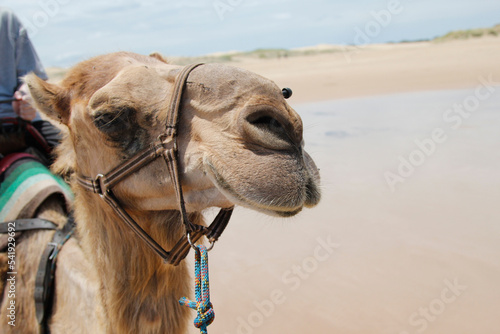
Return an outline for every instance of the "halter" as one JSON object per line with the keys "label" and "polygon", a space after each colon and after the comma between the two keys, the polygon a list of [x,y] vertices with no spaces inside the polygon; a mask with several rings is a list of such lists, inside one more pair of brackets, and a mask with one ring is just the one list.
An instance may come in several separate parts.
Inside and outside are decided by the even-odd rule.
{"label": "halter", "polygon": [[[177,131],[183,90],[190,71],[203,64],[193,64],[183,68],[176,78],[167,116],[165,133],[161,134],[148,148],[141,151],[122,164],[114,168],[105,174],[98,174],[93,178],[77,175],[77,181],[84,188],[97,194],[111,207],[133,232],[167,263],[177,266],[185,258],[196,241],[205,235],[213,245],[223,232],[228,223],[234,207],[221,209],[211,224],[207,227],[195,224],[189,221],[185,207],[182,188],[180,181],[177,144]],[[165,159],[170,178],[173,182],[182,222],[185,228],[185,234],[174,246],[171,250],[167,251],[142,229],[138,223],[126,212],[111,190],[114,186],[161,156]]]}

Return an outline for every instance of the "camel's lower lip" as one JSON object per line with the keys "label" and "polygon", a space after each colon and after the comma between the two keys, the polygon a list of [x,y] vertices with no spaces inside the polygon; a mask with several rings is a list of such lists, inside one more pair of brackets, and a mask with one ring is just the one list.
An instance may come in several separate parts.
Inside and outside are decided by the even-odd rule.
{"label": "camel's lower lip", "polygon": [[297,209],[292,211],[274,211],[275,214],[279,216],[284,218],[291,217],[297,214],[302,211],[302,208]]}
{"label": "camel's lower lip", "polygon": [[268,207],[260,203],[255,203],[243,196],[238,193],[227,183],[223,177],[209,161],[207,161],[208,171],[208,175],[216,182],[214,182],[221,191],[227,196],[236,200],[236,202],[244,206],[252,208],[270,215],[286,218],[287,217],[291,217],[297,214],[302,210],[303,206],[297,207],[279,207],[279,208],[270,206]]}

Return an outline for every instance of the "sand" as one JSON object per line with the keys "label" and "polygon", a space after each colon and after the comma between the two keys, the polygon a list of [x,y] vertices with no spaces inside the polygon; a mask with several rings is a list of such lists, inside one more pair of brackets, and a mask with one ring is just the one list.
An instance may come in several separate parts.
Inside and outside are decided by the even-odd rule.
{"label": "sand", "polygon": [[500,83],[500,66],[498,66],[500,53],[500,38],[481,38],[481,39],[453,41],[438,43],[430,42],[372,45],[364,46],[334,53],[267,60],[243,58],[233,64],[250,70],[272,79],[281,87],[291,87],[294,92],[293,102],[299,102],[325,100],[363,96],[429,90],[467,88],[476,85],[479,77],[493,75]]}
{"label": "sand", "polygon": [[[211,289],[217,319],[209,328],[210,333],[326,333],[359,334],[467,333],[500,334],[500,174],[500,85],[483,83],[489,79],[500,83],[500,39],[484,39],[439,43],[419,43],[368,46],[347,54],[331,54],[270,60],[243,60],[236,65],[252,70],[272,79],[281,87],[291,87],[295,92],[289,103],[304,117],[306,148],[321,169],[323,200],[315,209],[307,209],[292,219],[274,218],[238,207],[230,225],[210,255]],[[460,114],[452,109],[458,104],[468,109]],[[386,177],[391,174],[400,180],[391,184]]]}
{"label": "sand", "polygon": [[[364,46],[334,53],[276,59],[241,58],[230,64],[254,71],[275,81],[279,87],[291,87],[294,93],[289,102],[303,117],[306,148],[321,169],[323,200],[316,208],[306,210],[291,219],[278,219],[238,207],[230,224],[210,256],[211,292],[217,318],[208,332],[226,334],[279,333],[399,334],[429,333],[444,334],[500,334],[500,134],[500,38],[477,39],[436,43],[428,42]],[[50,73],[54,80],[66,71],[54,69]],[[200,333],[192,326],[190,333]],[[455,110],[465,104],[460,113]]]}

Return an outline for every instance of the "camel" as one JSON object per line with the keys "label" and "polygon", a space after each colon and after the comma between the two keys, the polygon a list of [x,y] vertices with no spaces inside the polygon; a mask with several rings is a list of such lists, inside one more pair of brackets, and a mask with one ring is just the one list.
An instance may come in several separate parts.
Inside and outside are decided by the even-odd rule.
{"label": "camel", "polygon": [[[73,67],[60,84],[48,83],[31,74],[26,78],[35,106],[63,131],[64,137],[58,149],[53,171],[68,178],[75,196],[73,208],[77,227],[76,235],[68,241],[58,255],[54,304],[49,322],[50,333],[186,333],[191,312],[177,302],[180,297],[190,295],[192,283],[184,260],[177,266],[166,264],[126,226],[100,197],[77,182],[77,175],[93,177],[108,171],[148,146],[165,130],[166,112],[172,93],[174,82],[182,67],[169,64],[159,55],[144,56],[125,52],[97,56]],[[221,64],[205,64],[194,69],[189,75],[183,92],[178,125],[178,144],[179,170],[186,209],[190,222],[204,226],[202,211],[209,207],[229,208],[236,204],[279,217],[290,217],[300,212],[302,208],[315,206],[320,200],[319,173],[312,159],[303,149],[303,126],[299,115],[287,104],[280,89],[271,81],[249,71]],[[112,190],[127,212],[146,232],[168,250],[185,234],[172,180],[166,170],[164,161],[158,158],[120,182]],[[32,299],[34,277],[39,256],[53,232],[31,232],[16,249],[18,262],[22,264],[17,293],[17,327],[10,327],[2,319],[0,333],[39,333]],[[63,225],[67,214],[54,198],[43,204],[36,215]],[[6,319],[6,308],[2,306],[0,318]]]}

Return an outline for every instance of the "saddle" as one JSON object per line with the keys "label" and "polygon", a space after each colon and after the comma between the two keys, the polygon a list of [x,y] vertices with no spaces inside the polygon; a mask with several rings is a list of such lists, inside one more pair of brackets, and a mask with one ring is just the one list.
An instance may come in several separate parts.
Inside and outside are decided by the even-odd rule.
{"label": "saddle", "polygon": [[51,148],[45,139],[31,123],[20,118],[6,117],[0,119],[0,158],[9,154],[23,152],[33,155],[42,161],[46,165],[48,165],[51,158]]}
{"label": "saddle", "polygon": [[[51,310],[53,291],[53,281],[55,272],[57,255],[62,246],[71,236],[75,227],[74,222],[71,215],[64,227],[60,228],[52,222],[34,217],[41,204],[52,196],[57,196],[65,205],[67,212],[71,212],[71,205],[73,201],[73,195],[69,187],[62,178],[51,173],[43,161],[33,155],[24,152],[10,153],[13,148],[18,149],[16,145],[4,145],[8,141],[22,136],[11,136],[20,132],[10,132],[8,136],[1,134],[0,173],[0,253],[4,253],[0,258],[0,294],[4,291],[7,275],[13,269],[8,262],[10,253],[23,239],[21,235],[27,231],[42,230],[55,230],[52,239],[47,245],[40,259],[35,285],[35,296],[34,300],[37,319],[41,327],[41,332],[48,333],[47,322]],[[44,141],[43,137],[32,126],[29,131],[33,131],[33,136]],[[24,146],[21,141],[20,146]]]}
{"label": "saddle", "polygon": [[72,193],[68,185],[59,177],[52,174],[48,168],[38,159],[32,155],[25,153],[13,153],[4,157],[0,162],[0,222],[24,218],[33,218],[34,215],[40,204],[44,202],[48,197],[54,194],[60,194],[64,199],[67,204],[69,212],[69,206],[73,199]]}

